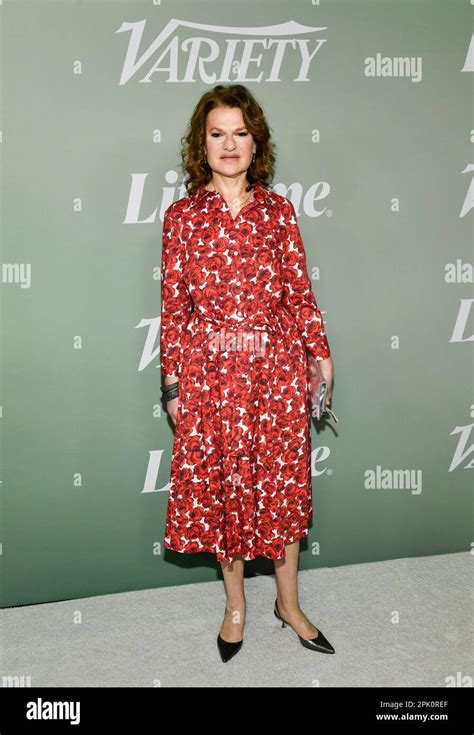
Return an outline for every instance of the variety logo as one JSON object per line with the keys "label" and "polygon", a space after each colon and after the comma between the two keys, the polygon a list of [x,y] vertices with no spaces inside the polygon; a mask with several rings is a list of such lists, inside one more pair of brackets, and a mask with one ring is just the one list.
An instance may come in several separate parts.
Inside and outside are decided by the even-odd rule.
{"label": "variety logo", "polygon": [[462,426],[456,426],[451,433],[451,435],[460,434],[459,439],[449,470],[451,472],[463,463],[464,469],[470,469],[474,468],[474,445],[472,443],[468,446],[474,424]]}
{"label": "variety logo", "polygon": [[[472,177],[470,178],[468,190],[460,212],[460,218],[464,217],[474,206],[474,183]],[[471,173],[474,169],[474,164],[469,164],[463,169],[462,173]]]}
{"label": "variety logo", "polygon": [[210,85],[221,83],[240,83],[281,82],[280,74],[291,56],[291,68],[297,63],[297,72],[290,81],[307,83],[312,64],[325,39],[313,39],[303,37],[323,31],[328,27],[305,26],[292,20],[281,24],[257,27],[219,26],[171,19],[149,46],[139,55],[147,20],[135,22],[123,22],[116,33],[130,33],[129,43],[120,78],[120,85],[124,85],[140,72],[144,72],[138,81],[148,83],[152,81],[152,76],[158,72],[167,83],[190,83],[198,81]]}

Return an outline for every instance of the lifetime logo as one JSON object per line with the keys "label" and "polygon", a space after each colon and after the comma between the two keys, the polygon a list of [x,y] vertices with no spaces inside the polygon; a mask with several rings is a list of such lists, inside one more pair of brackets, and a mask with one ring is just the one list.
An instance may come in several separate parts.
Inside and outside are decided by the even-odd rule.
{"label": "lifetime logo", "polygon": [[[302,37],[327,30],[327,27],[314,27],[303,25],[292,20],[281,24],[257,27],[219,26],[186,21],[172,18],[140,57],[139,51],[145,29],[146,20],[134,22],[123,22],[116,33],[130,33],[130,38],[120,78],[120,85],[124,85],[145,66],[148,70],[139,82],[151,82],[152,75],[159,72],[167,75],[165,81],[169,83],[191,83],[199,80],[205,84],[228,83],[242,83],[281,82],[280,74],[290,56],[299,66],[293,82],[308,82],[311,65],[321,47],[328,39],[313,40]],[[209,33],[226,36],[222,39],[205,36]],[[266,78],[263,71],[257,72],[265,61]],[[187,36],[183,39],[178,32],[181,28]],[[184,64],[181,77],[179,67],[180,61]],[[193,37],[192,32],[199,32]]]}

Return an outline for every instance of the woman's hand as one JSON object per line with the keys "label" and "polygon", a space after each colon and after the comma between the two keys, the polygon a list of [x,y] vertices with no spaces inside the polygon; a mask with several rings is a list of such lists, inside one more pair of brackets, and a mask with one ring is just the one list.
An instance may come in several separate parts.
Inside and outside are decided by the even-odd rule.
{"label": "woman's hand", "polygon": [[176,426],[177,415],[179,396],[166,402],[167,411],[170,416],[172,420],[174,425]]}
{"label": "woman's hand", "polygon": [[325,359],[319,362],[319,366],[324,379],[327,383],[327,388],[326,403],[329,407],[331,400],[333,387],[334,365],[331,357],[330,356]]}

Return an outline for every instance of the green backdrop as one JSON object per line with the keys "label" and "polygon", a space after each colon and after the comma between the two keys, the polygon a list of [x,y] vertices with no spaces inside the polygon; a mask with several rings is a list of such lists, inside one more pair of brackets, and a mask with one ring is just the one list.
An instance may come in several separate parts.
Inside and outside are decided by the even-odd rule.
{"label": "green backdrop", "polygon": [[[474,68],[471,21],[473,8],[468,0],[234,1],[4,1],[0,6],[2,33],[2,341],[1,603],[3,607],[217,579],[220,573],[214,555],[163,553],[163,540],[173,429],[161,402],[159,339],[162,212],[184,193],[178,143],[199,95],[219,82],[247,84],[264,107],[277,147],[276,191],[291,198],[297,210],[318,305],[322,310],[335,367],[333,406],[340,423],[313,427],[313,521],[308,540],[301,542],[300,569],[469,550],[472,543],[473,396],[472,255],[472,72]],[[247,563],[247,575],[273,572],[273,562],[262,557]]]}

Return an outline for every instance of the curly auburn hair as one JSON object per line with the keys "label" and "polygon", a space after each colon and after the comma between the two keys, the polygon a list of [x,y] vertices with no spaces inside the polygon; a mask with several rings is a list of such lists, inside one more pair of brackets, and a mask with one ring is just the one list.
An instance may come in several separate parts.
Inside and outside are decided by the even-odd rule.
{"label": "curly auburn hair", "polygon": [[250,91],[243,85],[233,84],[227,86],[219,85],[203,94],[196,105],[185,134],[181,139],[181,155],[183,172],[189,175],[185,183],[188,195],[192,194],[202,185],[206,185],[211,180],[212,172],[205,156],[204,144],[207,115],[215,107],[237,107],[241,109],[245,125],[256,143],[255,161],[251,163],[247,171],[248,186],[247,191],[251,190],[257,183],[268,186],[274,175],[275,155],[275,145],[271,140],[270,128],[260,105]]}

